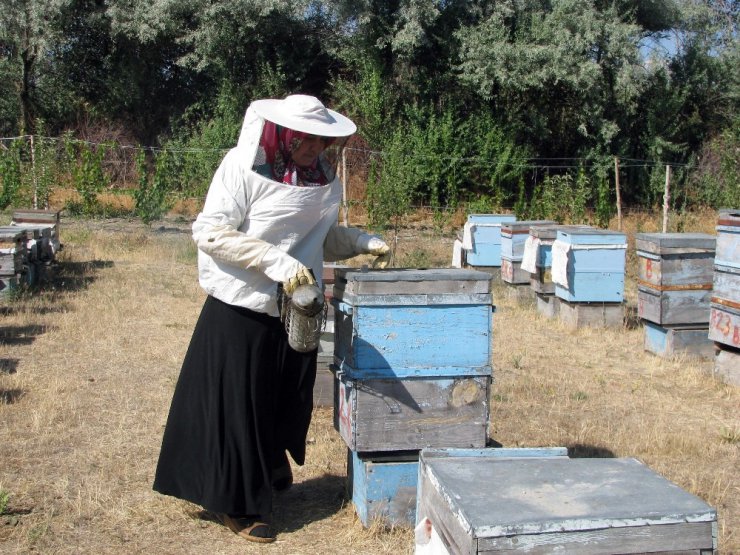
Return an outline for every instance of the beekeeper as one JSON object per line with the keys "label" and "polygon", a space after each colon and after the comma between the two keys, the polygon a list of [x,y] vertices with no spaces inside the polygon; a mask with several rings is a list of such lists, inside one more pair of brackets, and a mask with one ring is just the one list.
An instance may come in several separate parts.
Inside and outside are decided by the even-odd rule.
{"label": "beekeeper", "polygon": [[208,294],[191,338],[171,404],[154,481],[155,491],[195,503],[217,516],[227,527],[247,540],[266,543],[276,539],[271,521],[273,490],[288,489],[293,480],[288,454],[299,465],[304,464],[306,438],[313,405],[312,393],[316,374],[316,351],[302,354],[290,348],[278,314],[277,289],[280,283],[289,294],[299,283],[320,283],[323,261],[341,260],[361,254],[389,257],[389,247],[379,238],[355,228],[337,226],[342,187],[335,173],[338,151],[357,128],[350,119],[324,106],[315,96],[293,95],[284,98],[253,101],[247,111],[237,146],[228,152],[214,176],[202,211],[193,224],[193,236],[198,248],[199,283]]}

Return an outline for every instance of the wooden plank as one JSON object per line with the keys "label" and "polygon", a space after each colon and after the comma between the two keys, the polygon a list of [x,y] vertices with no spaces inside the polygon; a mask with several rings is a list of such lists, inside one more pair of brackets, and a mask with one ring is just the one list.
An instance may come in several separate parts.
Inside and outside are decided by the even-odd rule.
{"label": "wooden plank", "polygon": [[600,529],[572,532],[540,534],[527,534],[478,540],[478,553],[520,553],[525,552],[531,555],[548,555],[554,552],[562,552],[571,555],[596,555],[658,553],[687,553],[699,555],[700,550],[713,550],[712,523],[708,522]]}
{"label": "wooden plank", "polygon": [[338,373],[339,388],[338,399],[335,405],[335,418],[341,435],[350,449],[362,452],[382,451],[419,450],[426,447],[482,447],[486,445],[489,410],[488,398],[491,377],[473,377],[453,379],[428,379],[352,380]]}

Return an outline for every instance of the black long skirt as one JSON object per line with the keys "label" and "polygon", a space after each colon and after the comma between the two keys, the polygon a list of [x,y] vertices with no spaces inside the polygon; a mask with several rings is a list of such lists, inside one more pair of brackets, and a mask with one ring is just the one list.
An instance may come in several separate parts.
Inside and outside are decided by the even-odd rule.
{"label": "black long skirt", "polygon": [[272,471],[287,462],[286,450],[298,465],[304,464],[306,437],[311,418],[313,400],[312,395],[316,372],[316,353],[298,353],[288,346],[286,334],[279,319],[225,303],[209,296],[205,302],[190,343],[175,390],[165,430],[153,487],[156,491],[195,503],[210,511],[235,515],[260,515],[266,518],[272,511]]}

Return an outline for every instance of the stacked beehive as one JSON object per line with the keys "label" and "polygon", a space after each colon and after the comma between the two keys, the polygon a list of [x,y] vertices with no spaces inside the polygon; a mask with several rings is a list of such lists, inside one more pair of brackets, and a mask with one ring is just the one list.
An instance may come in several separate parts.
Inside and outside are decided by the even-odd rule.
{"label": "stacked beehive", "polygon": [[502,224],[516,221],[516,216],[509,214],[470,214],[463,229],[462,243],[463,257],[463,266],[470,267],[487,272],[498,277],[501,270],[501,228]]}
{"label": "stacked beehive", "polygon": [[710,315],[709,338],[716,343],[715,372],[722,379],[728,383],[740,385],[740,211],[726,210],[720,212],[716,229],[717,233],[716,253],[714,267],[713,290]]}
{"label": "stacked beehive", "polygon": [[496,452],[468,455],[423,450],[420,461],[416,539],[417,555],[486,554],[496,553],[631,554],[649,553],[706,555],[717,552],[717,511],[702,500],[670,482],[635,459],[579,458],[541,454],[526,458],[497,456]]}
{"label": "stacked beehive", "polygon": [[559,300],[555,295],[555,285],[552,279],[552,246],[556,238],[558,229],[582,229],[591,227],[584,225],[573,226],[561,225],[530,226],[528,237],[525,241],[524,252],[522,256],[522,270],[528,273],[530,287],[535,295],[537,312],[549,318],[553,318],[559,315]]}
{"label": "stacked beehive", "polygon": [[636,248],[638,260],[638,315],[643,321],[645,333],[645,349],[661,356],[672,356],[678,354],[687,354],[699,356],[712,356],[713,346],[707,335],[709,316],[709,305],[712,287],[712,270],[715,253],[715,236],[697,233],[643,233],[636,236]]}
{"label": "stacked beehive", "polygon": [[618,327],[623,325],[623,313],[626,245],[626,237],[624,233],[614,231],[591,228],[557,229],[556,239],[552,247],[552,277],[556,285],[555,293],[559,300],[559,311],[560,321],[572,327],[592,326],[603,327]]}
{"label": "stacked beehive", "polygon": [[25,230],[10,226],[0,226],[0,292],[5,293],[9,292],[17,288],[25,278],[27,271],[27,266],[28,256],[26,247],[27,239],[27,234]]}
{"label": "stacked beehive", "polygon": [[487,438],[491,376],[492,313],[491,276],[487,273],[462,269],[411,270],[407,269],[364,271],[339,269],[336,273],[334,292],[335,322],[334,370],[335,376],[334,425],[348,446],[348,492],[363,523],[367,526],[376,517],[394,524],[414,524],[418,452],[425,447],[485,447]]}
{"label": "stacked beehive", "polygon": [[530,273],[522,269],[522,261],[524,253],[525,244],[532,226],[547,225],[556,225],[557,222],[550,220],[531,220],[501,223],[501,277],[503,282],[507,284],[510,294],[518,301],[534,301],[534,291],[530,286]]}

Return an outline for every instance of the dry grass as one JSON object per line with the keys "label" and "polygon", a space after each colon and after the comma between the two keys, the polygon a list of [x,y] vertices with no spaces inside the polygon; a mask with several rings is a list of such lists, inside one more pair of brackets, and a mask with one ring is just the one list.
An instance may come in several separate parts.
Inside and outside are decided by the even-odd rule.
{"label": "dry grass", "polygon": [[[296,469],[296,486],[276,501],[276,518],[280,533],[276,545],[253,546],[198,515],[198,507],[152,493],[151,486],[162,431],[177,374],[204,296],[196,281],[195,254],[187,233],[178,233],[188,222],[171,221],[152,228],[118,221],[81,222],[65,220],[61,229],[65,249],[53,280],[37,293],[3,301],[0,355],[0,510],[4,494],[10,494],[0,518],[0,550],[4,553],[394,553],[411,553],[414,541],[409,530],[364,529],[344,497],[346,447],[331,425],[331,409],[317,409],[310,433],[306,466]],[[495,296],[494,339],[495,381],[491,406],[491,436],[505,446],[568,446],[575,456],[632,456],[718,508],[721,553],[740,553],[740,448],[739,391],[710,377],[711,362],[688,359],[666,360],[642,352],[643,329],[571,331],[507,299],[499,287]],[[397,257],[401,265],[448,265],[454,235],[419,226],[399,233]]]}

